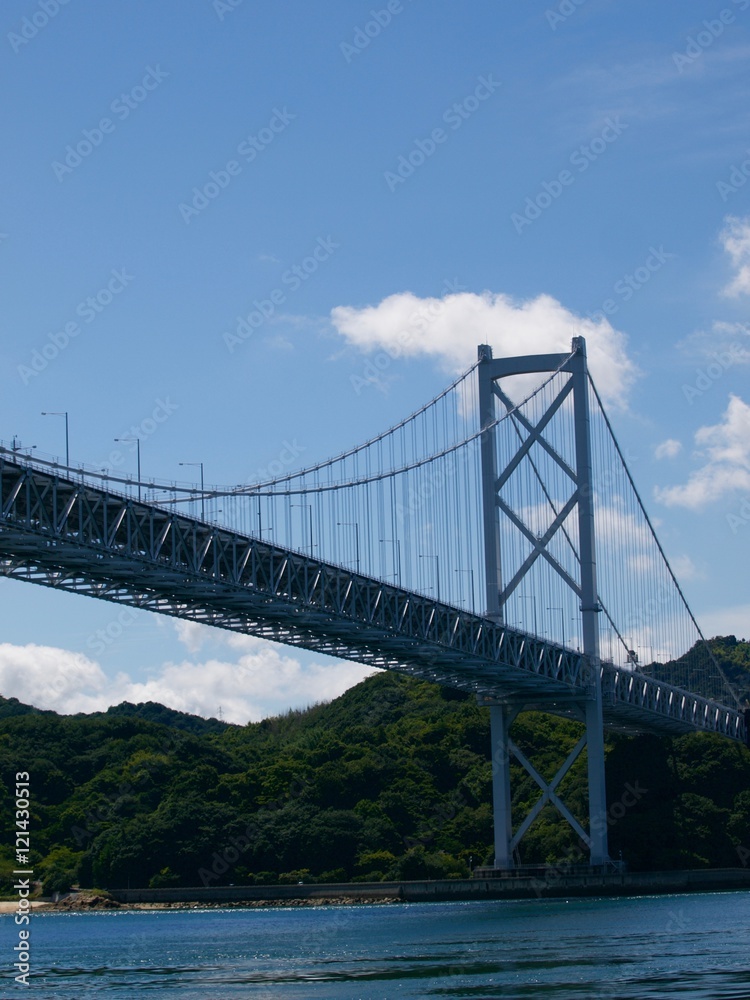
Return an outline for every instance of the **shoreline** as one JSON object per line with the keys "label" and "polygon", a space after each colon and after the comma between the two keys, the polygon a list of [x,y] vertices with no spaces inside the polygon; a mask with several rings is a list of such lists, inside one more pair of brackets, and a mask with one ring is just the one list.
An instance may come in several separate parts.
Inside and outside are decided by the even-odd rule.
{"label": "shoreline", "polygon": [[[377,883],[354,883],[260,886],[232,886],[143,889],[117,889],[99,893],[83,890],[60,900],[32,900],[32,909],[56,912],[84,912],[94,910],[150,910],[216,908],[307,907],[367,905],[391,905],[403,903],[514,899],[534,899],[661,895],[668,894],[750,890],[750,868],[735,869],[708,869],[667,872],[601,874],[567,873],[553,870],[542,876],[507,875],[472,879]],[[0,900],[0,914],[16,913],[18,902]]]}

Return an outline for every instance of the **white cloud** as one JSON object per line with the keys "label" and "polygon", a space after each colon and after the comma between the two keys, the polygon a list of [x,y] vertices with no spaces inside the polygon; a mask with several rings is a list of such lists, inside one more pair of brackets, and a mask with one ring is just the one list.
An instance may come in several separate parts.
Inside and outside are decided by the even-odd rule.
{"label": "white cloud", "polygon": [[0,691],[6,697],[15,697],[25,703],[41,708],[52,708],[62,713],[89,712],[106,708],[104,694],[108,681],[100,665],[82,654],[52,647],[30,644],[20,647],[3,642],[0,646]]}
{"label": "white cloud", "polygon": [[223,720],[239,723],[254,721],[284,712],[291,706],[303,708],[318,702],[332,700],[373,671],[355,663],[333,662],[304,666],[297,660],[280,652],[267,643],[253,652],[243,653],[237,660],[211,659],[204,662],[185,660],[180,663],[164,665],[159,675],[143,683],[128,683],[123,698],[131,702],[155,701],[179,710],[203,716],[217,716],[220,708]]}
{"label": "white cloud", "polygon": [[63,714],[102,711],[123,701],[138,702],[155,701],[174,709],[207,717],[220,715],[227,721],[242,724],[285,712],[290,706],[300,708],[336,697],[374,671],[359,664],[332,660],[304,665],[263,640],[244,636],[232,636],[228,646],[241,652],[235,659],[215,657],[202,661],[187,659],[179,663],[167,663],[153,676],[140,683],[123,673],[112,679],[107,677],[99,664],[82,654],[48,646],[0,644],[0,693],[43,709],[52,709]]}
{"label": "white cloud", "polygon": [[670,558],[670,565],[678,581],[701,579],[703,575],[688,554]]}
{"label": "white cloud", "polygon": [[[710,331],[698,330],[676,345],[688,358],[720,364],[722,368],[726,369],[738,364],[750,364],[750,343],[747,338],[750,334],[750,325],[742,322],[713,321]],[[699,369],[696,374],[701,374]]]}
{"label": "white cloud", "polygon": [[708,637],[719,635],[734,635],[739,639],[750,639],[750,604],[725,607],[700,615],[700,623],[703,633]]}
{"label": "white cloud", "polygon": [[601,543],[608,546],[610,552],[633,552],[637,547],[643,557],[650,559],[654,551],[653,537],[646,521],[638,515],[622,509],[617,504],[625,504],[621,497],[614,497],[610,503],[601,502],[597,503],[597,536]]}
{"label": "white cloud", "polygon": [[741,218],[729,216],[725,219],[726,225],[720,236],[723,248],[730,256],[735,273],[731,281],[723,290],[723,294],[730,297],[738,297],[744,294],[750,294],[750,217]]}
{"label": "white cloud", "polygon": [[432,356],[451,371],[458,372],[475,361],[477,344],[486,343],[492,345],[496,357],[570,351],[572,338],[579,335],[586,338],[590,369],[603,397],[611,403],[624,407],[631,386],[638,372],[626,352],[626,337],[604,320],[597,322],[577,316],[548,294],[519,303],[506,295],[487,292],[480,294],[461,292],[447,294],[442,298],[421,298],[408,291],[389,296],[377,305],[360,308],[337,306],[330,312],[333,325],[349,344],[365,352],[384,350],[393,357]]}
{"label": "white cloud", "polygon": [[682,443],[675,439],[668,439],[656,446],[654,454],[656,459],[659,460],[666,458],[672,458],[679,454],[682,449]]}
{"label": "white cloud", "polygon": [[178,641],[184,645],[190,653],[194,653],[198,651],[206,641],[213,637],[214,631],[210,627],[197,622],[180,619],[174,619],[173,624],[177,635]]}
{"label": "white cloud", "polygon": [[713,501],[739,491],[750,492],[750,406],[737,396],[730,395],[729,404],[720,424],[700,428],[695,435],[696,444],[703,449],[700,454],[708,460],[703,466],[692,473],[686,484],[655,489],[657,499],[668,506],[680,506],[696,510],[704,507]]}

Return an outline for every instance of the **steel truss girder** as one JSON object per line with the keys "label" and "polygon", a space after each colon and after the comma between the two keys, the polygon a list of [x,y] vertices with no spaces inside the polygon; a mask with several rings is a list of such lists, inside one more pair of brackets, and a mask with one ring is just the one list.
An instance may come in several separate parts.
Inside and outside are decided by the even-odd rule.
{"label": "steel truss girder", "polygon": [[[14,456],[0,456],[0,574],[242,632],[378,667],[404,672],[480,694],[502,699],[589,695],[594,682],[584,656],[502,624],[248,536],[42,470]],[[709,730],[744,741],[744,718],[737,712],[656,681],[624,672],[604,664],[602,672],[605,718],[613,727],[661,731]]]}

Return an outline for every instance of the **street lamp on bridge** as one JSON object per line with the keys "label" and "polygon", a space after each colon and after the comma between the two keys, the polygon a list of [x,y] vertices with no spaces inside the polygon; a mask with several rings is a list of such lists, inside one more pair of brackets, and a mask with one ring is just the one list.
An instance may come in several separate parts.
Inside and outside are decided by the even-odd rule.
{"label": "street lamp on bridge", "polygon": [[471,607],[472,613],[475,613],[475,593],[474,576],[474,572],[473,568],[466,570],[460,569],[456,569],[454,573],[465,573],[470,575],[471,593]]}
{"label": "street lamp on bridge", "polygon": [[141,464],[140,441],[140,437],[127,436],[122,438],[115,438],[114,442],[132,443],[134,440],[137,446],[137,468],[138,490],[138,499],[141,500]]}
{"label": "street lamp on bridge", "polygon": [[204,481],[204,463],[202,462],[179,462],[179,466],[185,466],[200,467],[201,500],[201,519],[205,521],[205,504]]}
{"label": "street lamp on bridge", "polygon": [[440,602],[440,572],[439,555],[427,555],[419,554],[419,559],[434,559],[436,563],[436,599],[439,604]]}
{"label": "street lamp on bridge", "polygon": [[69,424],[68,411],[42,411],[41,415],[45,416],[48,415],[54,415],[63,416],[65,419],[65,438],[66,460],[66,467],[70,467],[69,456]]}
{"label": "street lamp on bridge", "polygon": [[562,643],[563,646],[565,646],[565,625],[564,612],[563,608],[559,607],[548,607],[547,610],[550,611],[559,611],[561,616]]}
{"label": "street lamp on bridge", "polygon": [[313,541],[313,523],[312,504],[301,503],[303,504],[290,504],[290,508],[294,507],[303,508],[307,508],[309,512],[310,551],[310,557],[313,557],[313,550],[314,546]]}
{"label": "street lamp on bridge", "polygon": [[382,538],[378,540],[381,544],[392,543],[394,547],[395,563],[395,568],[394,577],[399,587],[401,586],[401,544],[399,539]]}
{"label": "street lamp on bridge", "polygon": [[359,522],[337,522],[337,526],[351,526],[355,528],[355,556],[357,573],[360,571],[360,552],[359,529]]}

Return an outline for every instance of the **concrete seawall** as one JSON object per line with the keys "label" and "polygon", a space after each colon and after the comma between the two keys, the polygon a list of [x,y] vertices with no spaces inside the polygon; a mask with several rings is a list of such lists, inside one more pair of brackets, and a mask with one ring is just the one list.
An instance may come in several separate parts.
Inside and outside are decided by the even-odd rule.
{"label": "concrete seawall", "polygon": [[522,899],[588,896],[648,895],[708,891],[750,889],[750,869],[720,869],[665,872],[588,875],[557,872],[535,877],[509,877],[484,879],[289,885],[267,886],[231,886],[111,890],[111,895],[121,903],[228,903],[248,903],[272,899],[281,904],[286,900],[342,899],[368,901],[396,898],[405,902],[493,899]]}

